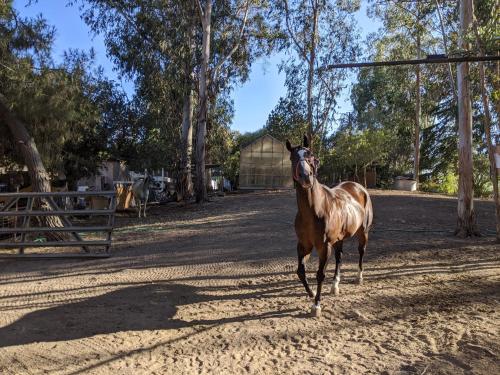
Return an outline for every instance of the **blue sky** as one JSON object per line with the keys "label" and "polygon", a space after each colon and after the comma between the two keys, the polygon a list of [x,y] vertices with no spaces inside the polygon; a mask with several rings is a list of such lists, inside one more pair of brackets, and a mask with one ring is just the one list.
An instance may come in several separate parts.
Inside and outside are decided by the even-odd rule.
{"label": "blue sky", "polygon": [[[235,110],[232,128],[241,132],[254,131],[265,125],[268,116],[277,103],[280,97],[285,95],[286,91],[284,84],[284,74],[279,74],[277,66],[282,59],[282,55],[275,55],[268,58],[259,60],[253,65],[249,79],[245,84],[235,88],[233,95]],[[77,7],[66,7],[67,0],[41,0],[27,7],[28,0],[14,0],[14,7],[24,16],[35,16],[41,13],[57,30],[54,48],[54,57],[57,61],[61,59],[64,51],[73,48],[87,50],[94,48],[96,55],[96,62],[103,67],[106,74],[111,78],[120,81],[111,63],[106,56],[106,52],[102,36],[93,35],[81,18]],[[377,30],[379,24],[367,18],[365,0],[363,6],[356,16],[363,35]],[[337,113],[344,113],[351,109],[349,98],[349,89],[345,89],[336,108]],[[130,94],[133,90],[133,84],[122,79],[121,84]]]}

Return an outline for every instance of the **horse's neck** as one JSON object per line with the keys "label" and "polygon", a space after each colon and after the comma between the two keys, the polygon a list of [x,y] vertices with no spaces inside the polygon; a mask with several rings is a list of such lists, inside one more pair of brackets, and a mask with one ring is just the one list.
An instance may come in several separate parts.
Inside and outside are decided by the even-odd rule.
{"label": "horse's neck", "polygon": [[297,201],[299,212],[304,216],[311,216],[322,217],[324,213],[324,193],[318,180],[315,178],[312,188],[308,189],[304,189],[299,184],[296,189]]}

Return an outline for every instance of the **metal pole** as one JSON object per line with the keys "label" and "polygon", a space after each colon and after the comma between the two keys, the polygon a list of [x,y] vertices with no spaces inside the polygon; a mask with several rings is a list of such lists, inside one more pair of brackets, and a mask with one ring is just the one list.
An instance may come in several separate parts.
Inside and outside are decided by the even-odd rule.
{"label": "metal pole", "polygon": [[347,68],[367,67],[388,66],[408,65],[429,64],[454,63],[467,62],[490,61],[496,61],[500,60],[500,56],[473,56],[451,57],[442,56],[438,55],[438,57],[433,57],[431,56],[424,59],[406,60],[398,60],[374,62],[347,63],[341,64],[332,64],[318,69],[321,71],[334,69]]}

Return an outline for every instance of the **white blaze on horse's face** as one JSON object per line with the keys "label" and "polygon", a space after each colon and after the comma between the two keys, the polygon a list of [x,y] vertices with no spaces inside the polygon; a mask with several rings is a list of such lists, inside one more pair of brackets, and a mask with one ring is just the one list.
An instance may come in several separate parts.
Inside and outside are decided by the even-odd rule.
{"label": "white blaze on horse's face", "polygon": [[302,149],[297,152],[297,153],[299,157],[299,160],[302,161],[304,160],[306,152],[308,151],[306,150]]}
{"label": "white blaze on horse's face", "polygon": [[309,155],[310,151],[306,149],[299,149],[296,154],[298,160],[295,161],[295,165],[292,165],[294,178],[303,188],[308,188],[312,187],[313,181],[313,171],[312,167],[306,159]]}

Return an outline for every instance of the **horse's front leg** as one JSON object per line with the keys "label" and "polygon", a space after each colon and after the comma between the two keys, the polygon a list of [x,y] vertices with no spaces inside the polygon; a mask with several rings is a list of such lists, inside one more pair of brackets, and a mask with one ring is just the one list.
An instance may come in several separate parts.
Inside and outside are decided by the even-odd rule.
{"label": "horse's front leg", "polygon": [[317,317],[321,315],[321,309],[320,305],[322,286],[323,282],[325,278],[325,273],[327,265],[331,252],[331,246],[328,242],[324,242],[322,246],[317,248],[319,255],[319,265],[317,273],[317,290],[315,299],[314,304],[311,311],[313,315]]}
{"label": "horse's front leg", "polygon": [[312,250],[312,246],[308,248],[304,246],[299,242],[297,245],[298,261],[298,265],[297,274],[300,280],[304,286],[307,293],[310,298],[314,298],[315,294],[314,293],[309,286],[307,280],[305,268],[305,262],[309,256]]}
{"label": "horse's front leg", "polygon": [[333,287],[332,291],[334,295],[338,295],[339,294],[340,272],[342,259],[343,245],[343,241],[341,240],[337,241],[334,245],[334,252],[336,265],[335,266],[334,280]]}

